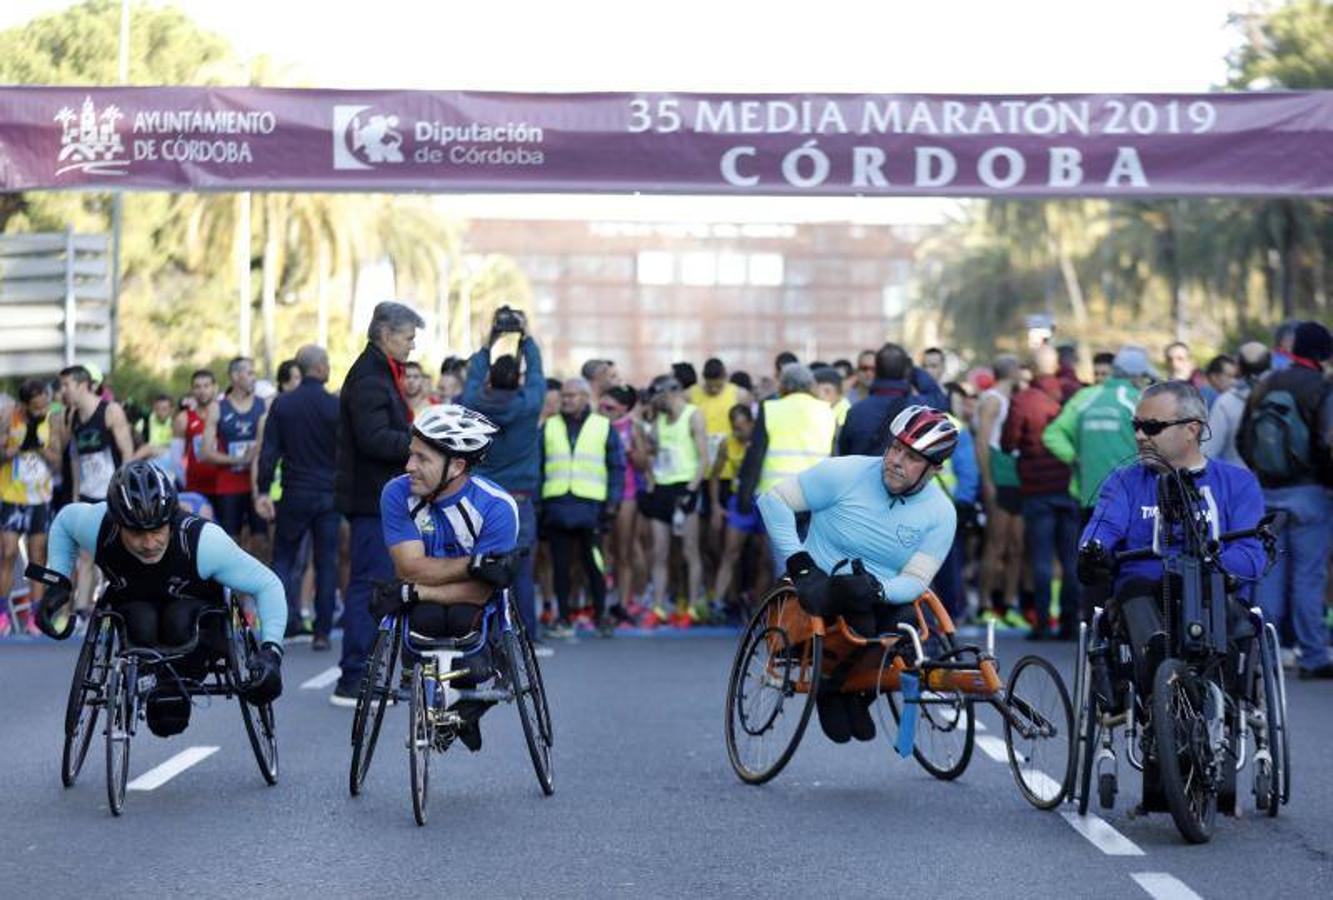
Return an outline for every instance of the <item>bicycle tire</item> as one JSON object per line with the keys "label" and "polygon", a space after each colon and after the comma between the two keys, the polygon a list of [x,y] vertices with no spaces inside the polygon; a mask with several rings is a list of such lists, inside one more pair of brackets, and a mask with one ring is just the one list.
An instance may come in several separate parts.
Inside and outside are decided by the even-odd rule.
{"label": "bicycle tire", "polygon": [[[1015,744],[1016,738],[1025,740],[1005,716],[1005,742],[1011,771],[1022,795],[1032,806],[1045,811],[1053,809],[1063,801],[1072,787],[1075,752],[1073,709],[1066,686],[1055,667],[1045,659],[1034,655],[1026,655],[1018,660],[1011,672],[1006,687],[1005,696],[1012,714],[1022,716],[1030,722],[1039,717],[1054,731],[1049,737],[1050,744],[1034,742],[1027,753],[1020,753]],[[1052,760],[1059,782],[1043,766],[1026,769],[1024,763],[1037,759],[1038,747],[1058,754]],[[1052,709],[1037,708],[1048,691],[1053,691]],[[1064,748],[1064,758],[1060,760],[1057,749],[1061,743]],[[1024,675],[1029,672],[1042,674],[1028,677],[1024,684]],[[1063,717],[1056,721],[1051,716],[1063,713]],[[1053,687],[1042,686],[1043,680]]]}
{"label": "bicycle tire", "polygon": [[379,735],[394,673],[398,645],[396,628],[379,630],[360,685],[352,726],[352,740],[353,752],[349,772],[349,791],[352,796],[358,796],[363,788]]}
{"label": "bicycle tire", "polygon": [[116,666],[111,673],[107,694],[107,712],[105,725],[107,793],[110,810],[114,817],[123,813],[128,778],[132,711],[133,704],[131,694],[136,680],[132,665],[128,674],[123,666]]}
{"label": "bicycle tire", "polygon": [[1291,791],[1292,765],[1290,747],[1290,735],[1285,674],[1281,661],[1281,650],[1276,628],[1272,623],[1266,623],[1265,630],[1269,643],[1269,651],[1273,661],[1273,670],[1276,674],[1276,684],[1278,693],[1279,731],[1279,745],[1282,757],[1282,765],[1279,780],[1281,787],[1281,802],[1283,806],[1289,802]]}
{"label": "bicycle tire", "polygon": [[1190,843],[1207,843],[1211,838],[1217,809],[1215,787],[1208,783],[1205,763],[1198,758],[1198,751],[1206,726],[1201,710],[1206,682],[1181,659],[1164,660],[1155,671],[1152,703],[1152,720],[1162,787],[1172,818],[1183,837]]}
{"label": "bicycle tire", "polygon": [[511,687],[519,713],[520,721],[529,753],[541,790],[546,797],[554,792],[551,743],[544,731],[542,722],[545,717],[549,730],[549,712],[544,715],[545,697],[539,669],[536,668],[536,659],[527,641],[514,631],[504,633],[504,646],[510,671]]}
{"label": "bicycle tire", "polygon": [[[1283,802],[1283,781],[1286,769],[1285,726],[1282,707],[1280,682],[1277,672],[1281,659],[1273,655],[1266,632],[1260,645],[1259,667],[1264,705],[1266,738],[1270,759],[1266,785],[1256,783],[1256,806],[1269,817],[1276,817]],[[1256,780],[1260,773],[1256,772]]]}
{"label": "bicycle tire", "polygon": [[[734,771],[743,782],[754,785],[763,784],[778,775],[792,758],[805,732],[814,709],[821,678],[823,639],[818,633],[810,636],[808,688],[803,698],[797,690],[804,661],[803,652],[793,677],[794,647],[786,630],[780,626],[785,603],[800,604],[795,590],[788,585],[782,585],[770,592],[752,618],[738,646],[729,677],[725,706],[725,738],[729,761]],[[772,660],[777,659],[782,674],[778,685],[770,684],[771,678],[764,678],[760,688],[767,688],[777,695],[777,702],[769,714],[751,721],[746,710],[747,696],[744,683],[749,664],[762,652],[769,657],[760,670],[770,671]],[[769,762],[763,763],[763,740],[759,741],[759,757],[757,761],[744,758],[749,755],[742,743],[744,738],[761,738],[773,730],[786,711],[788,700],[793,701],[795,717],[793,731]]]}
{"label": "bicycle tire", "polygon": [[419,662],[413,669],[411,698],[408,729],[409,764],[414,818],[418,826],[424,826],[427,821],[427,806],[429,783],[429,765],[433,742],[426,705],[424,685],[424,667]]}

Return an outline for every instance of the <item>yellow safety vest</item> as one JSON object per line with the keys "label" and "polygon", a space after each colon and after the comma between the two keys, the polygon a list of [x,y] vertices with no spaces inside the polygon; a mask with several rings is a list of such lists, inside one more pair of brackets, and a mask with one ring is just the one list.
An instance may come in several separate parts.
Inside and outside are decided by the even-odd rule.
{"label": "yellow safety vest", "polygon": [[606,501],[608,494],[608,472],[605,460],[606,446],[611,426],[610,419],[597,413],[590,413],[580,430],[572,448],[564,418],[558,414],[549,418],[544,425],[544,446],[545,458],[544,479],[541,496],[545,499],[571,494],[576,497],[596,501]]}
{"label": "yellow safety vest", "polygon": [[[952,499],[957,485],[957,480],[952,455],[945,463],[936,477],[941,486]],[[960,420],[950,413],[945,413],[947,419],[961,432],[964,426]]]}
{"label": "yellow safety vest", "polygon": [[836,427],[833,410],[826,402],[805,393],[794,393],[778,399],[763,402],[763,413],[768,440],[757,492],[762,493],[779,483],[802,472],[830,455]]}
{"label": "yellow safety vest", "polygon": [[845,424],[846,418],[852,404],[845,397],[841,397],[832,407],[836,426],[840,428]]}
{"label": "yellow safety vest", "polygon": [[173,423],[170,418],[164,422],[157,421],[151,414],[147,418],[148,426],[147,443],[152,446],[159,447],[170,447],[173,437]]}

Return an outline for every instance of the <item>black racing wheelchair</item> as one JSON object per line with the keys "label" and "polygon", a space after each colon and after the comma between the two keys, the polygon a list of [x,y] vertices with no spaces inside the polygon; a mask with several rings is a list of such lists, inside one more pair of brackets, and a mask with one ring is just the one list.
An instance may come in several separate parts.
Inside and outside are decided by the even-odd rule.
{"label": "black racing wheelchair", "polygon": [[1290,800],[1291,770],[1285,682],[1277,631],[1257,606],[1247,608],[1241,600],[1242,585],[1223,571],[1217,556],[1227,542],[1260,537],[1271,561],[1279,516],[1266,515],[1256,528],[1210,537],[1206,510],[1198,495],[1174,473],[1166,473],[1159,482],[1159,515],[1180,527],[1181,538],[1171,539],[1172,527],[1164,528],[1158,554],[1148,548],[1115,554],[1116,563],[1161,556],[1164,570],[1160,625],[1137,655],[1122,623],[1127,612],[1098,607],[1080,629],[1075,682],[1076,732],[1076,776],[1071,797],[1080,815],[1086,815],[1095,789],[1100,808],[1113,809],[1119,789],[1118,763],[1122,752],[1131,767],[1145,774],[1145,801],[1138,810],[1148,812],[1148,779],[1153,779],[1178,830],[1189,843],[1204,843],[1212,838],[1217,811],[1239,815],[1238,781],[1248,762],[1254,809],[1271,818]]}
{"label": "black racing wheelchair", "polygon": [[552,758],[553,728],[545,686],[534,650],[508,589],[498,589],[483,609],[476,631],[456,638],[432,637],[414,632],[410,626],[412,601],[384,615],[361,682],[352,724],[352,756],[349,777],[350,794],[360,795],[377,745],[387,705],[402,698],[395,677],[400,666],[409,708],[407,743],[413,812],[417,825],[426,825],[431,755],[446,752],[471,722],[461,703],[485,706],[503,702],[516,705],[529,754],[542,792],[546,797],[554,792]]}
{"label": "black racing wheelchair", "polygon": [[[76,663],[66,705],[61,772],[62,783],[68,788],[74,786],[88,755],[99,720],[103,715],[108,800],[113,816],[122,814],[127,789],[131,742],[146,714],[148,697],[157,693],[173,694],[192,704],[194,697],[237,698],[248,738],[263,779],[271,786],[278,780],[278,751],[273,703],[254,704],[246,698],[251,679],[250,660],[259,650],[257,638],[237,597],[227,590],[222,604],[202,609],[194,622],[192,639],[179,646],[136,646],[130,643],[125,620],[107,600],[105,590],[93,607]],[[215,620],[226,651],[200,653],[202,624]],[[49,585],[65,584],[62,574],[31,564],[24,574]],[[74,617],[72,613],[63,631],[66,637],[73,629]]]}

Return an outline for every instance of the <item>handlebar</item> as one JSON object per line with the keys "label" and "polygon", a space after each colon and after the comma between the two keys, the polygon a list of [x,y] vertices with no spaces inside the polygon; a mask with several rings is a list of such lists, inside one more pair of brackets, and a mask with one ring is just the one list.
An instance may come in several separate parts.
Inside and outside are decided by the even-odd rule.
{"label": "handlebar", "polygon": [[[1263,539],[1271,539],[1284,526],[1288,515],[1285,510],[1276,510],[1265,514],[1254,528],[1238,530],[1222,534],[1217,540],[1218,545],[1234,541],[1256,537]],[[1117,552],[1113,558],[1118,563],[1153,558],[1157,555],[1151,546]]]}

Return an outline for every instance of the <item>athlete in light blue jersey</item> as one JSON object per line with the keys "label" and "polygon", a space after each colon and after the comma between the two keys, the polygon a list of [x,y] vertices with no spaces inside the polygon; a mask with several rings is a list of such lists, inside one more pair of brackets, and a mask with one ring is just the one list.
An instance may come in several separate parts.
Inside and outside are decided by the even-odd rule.
{"label": "athlete in light blue jersey", "polygon": [[[853,629],[863,634],[888,632],[910,609],[907,605],[926,590],[952,546],[956,522],[954,504],[933,478],[957,446],[958,430],[942,413],[916,404],[901,411],[889,426],[893,439],[883,457],[853,456],[825,460],[768,491],[758,501],[775,559],[782,560],[805,609],[830,621],[841,615]],[[840,744],[852,737],[870,741],[876,732],[868,709],[870,696],[821,692],[817,700],[821,725],[829,737]],[[812,512],[810,528],[804,542],[797,536],[796,513]],[[865,572],[833,571],[842,561],[860,559]]]}

